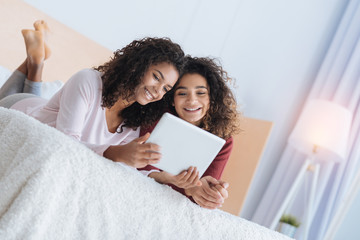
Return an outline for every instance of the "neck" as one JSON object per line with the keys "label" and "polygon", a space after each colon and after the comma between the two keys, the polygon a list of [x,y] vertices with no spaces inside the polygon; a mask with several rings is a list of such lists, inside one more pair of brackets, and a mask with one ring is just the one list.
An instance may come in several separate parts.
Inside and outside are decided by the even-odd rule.
{"label": "neck", "polygon": [[134,103],[136,101],[128,101],[123,99],[119,99],[112,107],[108,109],[111,112],[120,112]]}

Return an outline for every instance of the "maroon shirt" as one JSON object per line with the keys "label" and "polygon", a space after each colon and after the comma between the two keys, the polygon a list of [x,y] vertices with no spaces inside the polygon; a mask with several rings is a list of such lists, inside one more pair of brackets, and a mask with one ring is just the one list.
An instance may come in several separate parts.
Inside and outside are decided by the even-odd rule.
{"label": "maroon shirt", "polygon": [[[233,144],[233,139],[231,136],[230,138],[226,140],[226,142],[223,147],[218,154],[214,159],[202,176],[202,177],[207,176],[211,176],[218,180],[220,180],[224,169],[229,158],[232,150]],[[152,132],[156,125],[155,123],[155,125],[149,128],[145,129],[141,128],[140,131],[140,136],[144,135],[148,132]],[[154,169],[159,170],[159,169],[151,165],[147,165],[147,166],[143,168],[139,168],[138,170],[144,170],[149,171]],[[175,190],[185,195],[184,189],[180,188],[177,187],[171,184],[167,184],[170,186]]]}

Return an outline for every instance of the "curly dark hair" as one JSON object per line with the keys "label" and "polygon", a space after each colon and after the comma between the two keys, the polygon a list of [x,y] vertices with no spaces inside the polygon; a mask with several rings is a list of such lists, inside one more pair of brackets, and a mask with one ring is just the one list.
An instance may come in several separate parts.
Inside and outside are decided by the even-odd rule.
{"label": "curly dark hair", "polygon": [[205,78],[209,87],[210,104],[209,109],[201,122],[199,127],[222,138],[227,139],[231,137],[232,135],[240,132],[240,114],[237,109],[237,104],[233,94],[227,84],[233,80],[228,75],[226,71],[224,71],[220,64],[217,64],[216,59],[206,58],[199,58],[188,56],[186,56],[184,69],[179,81],[176,84],[171,92],[166,97],[165,101],[168,101],[168,108],[175,113],[176,113],[173,103],[174,95],[177,87],[182,77],[186,74],[192,74],[196,73],[199,74]]}
{"label": "curly dark hair", "polygon": [[[180,46],[172,41],[168,38],[151,38],[147,37],[139,40],[135,40],[125,47],[114,52],[114,56],[109,61],[102,65],[93,69],[103,72],[102,77],[103,86],[102,93],[102,107],[110,108],[121,98],[128,100],[133,96],[135,88],[140,84],[144,75],[150,66],[166,62],[172,64],[181,75],[184,62],[184,53]],[[161,115],[164,105],[164,101],[159,101],[142,106],[136,102],[119,113],[124,120],[124,127],[129,127],[134,129],[140,126],[149,126],[155,123]]]}

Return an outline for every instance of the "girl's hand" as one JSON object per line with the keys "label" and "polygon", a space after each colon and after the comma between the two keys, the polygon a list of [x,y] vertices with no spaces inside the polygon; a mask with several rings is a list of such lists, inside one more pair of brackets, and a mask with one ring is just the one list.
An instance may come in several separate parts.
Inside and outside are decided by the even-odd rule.
{"label": "girl's hand", "polygon": [[196,203],[202,207],[210,209],[215,209],[221,206],[226,198],[228,197],[228,193],[226,189],[229,184],[223,181],[219,181],[214,178],[210,176],[206,176],[200,179],[203,185],[187,189],[185,189],[185,193],[193,198]]}
{"label": "girl's hand", "polygon": [[158,163],[161,157],[160,148],[158,145],[151,143],[144,143],[149,138],[150,134],[148,133],[143,136],[133,140],[129,143],[124,145],[110,146],[104,153],[104,157],[112,160],[116,162],[123,162],[130,166],[137,168],[145,167],[146,165]]}
{"label": "girl's hand", "polygon": [[202,184],[199,180],[199,172],[198,172],[196,167],[189,167],[189,169],[183,171],[179,174],[177,175],[173,175],[169,173],[164,171],[162,172],[153,172],[149,174],[149,178],[150,177],[154,178],[157,182],[165,184],[172,184],[180,188],[187,189],[187,188],[191,188],[196,186],[200,186]]}
{"label": "girl's hand", "polygon": [[226,182],[221,180],[218,180],[219,184],[214,185],[211,187],[215,190],[216,189],[220,194],[223,198],[224,200],[228,198],[228,193],[227,189],[229,185],[230,184]]}

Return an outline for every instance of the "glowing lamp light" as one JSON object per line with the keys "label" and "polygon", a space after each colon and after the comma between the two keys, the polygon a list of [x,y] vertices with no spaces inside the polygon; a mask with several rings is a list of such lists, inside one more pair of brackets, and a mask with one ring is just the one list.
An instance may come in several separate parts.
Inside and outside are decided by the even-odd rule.
{"label": "glowing lamp light", "polygon": [[352,115],[350,111],[340,105],[324,100],[310,100],[306,106],[295,127],[289,138],[289,142],[293,147],[309,156],[316,154],[316,159],[330,159],[335,161],[339,161],[345,158],[347,151],[347,146],[351,123]]}
{"label": "glowing lamp light", "polygon": [[308,202],[303,221],[303,235],[305,240],[307,240],[310,227],[310,218],[313,214],[313,208],[315,197],[318,175],[319,177],[320,164],[313,160],[328,160],[339,161],[345,158],[347,153],[347,147],[352,118],[351,112],[338,104],[323,100],[310,100],[305,107],[297,123],[288,140],[291,145],[297,150],[306,154],[307,158],[300,169],[292,185],[287,193],[272,222],[270,228],[274,230],[280,218],[293,198],[306,175],[306,171],[312,173],[310,192]]}

